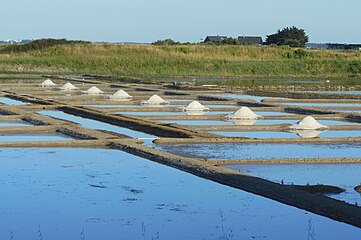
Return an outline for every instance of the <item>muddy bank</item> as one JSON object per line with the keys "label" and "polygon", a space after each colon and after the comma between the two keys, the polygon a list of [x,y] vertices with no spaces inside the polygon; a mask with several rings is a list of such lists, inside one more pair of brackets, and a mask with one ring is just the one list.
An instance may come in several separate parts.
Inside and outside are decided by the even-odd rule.
{"label": "muddy bank", "polygon": [[71,140],[67,141],[63,141],[45,142],[0,142],[0,148],[106,148],[106,142],[103,140]]}
{"label": "muddy bank", "polygon": [[345,192],[345,189],[339,187],[328,185],[288,185],[291,187],[296,188],[294,189],[305,191],[312,194],[339,194]]}
{"label": "muddy bank", "polygon": [[213,160],[209,162],[213,164],[214,165],[221,166],[221,165],[248,164],[303,164],[307,163],[318,164],[330,163],[333,164],[338,163],[342,164],[347,163],[361,163],[361,158],[284,158],[282,159],[250,159],[228,160]]}
{"label": "muddy bank", "polygon": [[295,143],[299,144],[308,143],[318,144],[327,143],[357,142],[361,141],[361,137],[351,138],[294,138],[290,139],[284,138],[257,139],[238,137],[227,137],[219,138],[216,137],[212,138],[195,138],[191,139],[183,138],[179,138],[175,139],[171,138],[165,138],[155,139],[153,142],[156,144],[181,144],[204,143],[210,144],[225,143],[276,143],[274,144],[283,143]]}

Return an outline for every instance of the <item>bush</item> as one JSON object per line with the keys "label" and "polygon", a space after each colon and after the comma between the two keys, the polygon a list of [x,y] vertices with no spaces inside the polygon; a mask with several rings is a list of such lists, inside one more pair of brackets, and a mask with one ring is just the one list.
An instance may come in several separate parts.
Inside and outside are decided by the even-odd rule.
{"label": "bush", "polygon": [[23,45],[8,45],[0,50],[0,53],[10,54],[11,53],[17,53],[34,51],[38,51],[46,49],[54,46],[61,45],[67,45],[71,44],[72,45],[81,43],[83,44],[87,44],[91,42],[81,41],[77,41],[62,39],[38,39],[40,40],[35,40]]}
{"label": "bush", "polygon": [[159,40],[152,43],[151,45],[156,45],[160,46],[167,45],[179,45],[182,43],[173,40],[171,39],[166,39],[164,40]]}
{"label": "bush", "polygon": [[294,51],[295,56],[298,58],[303,58],[307,56],[309,54],[303,49],[298,49]]}

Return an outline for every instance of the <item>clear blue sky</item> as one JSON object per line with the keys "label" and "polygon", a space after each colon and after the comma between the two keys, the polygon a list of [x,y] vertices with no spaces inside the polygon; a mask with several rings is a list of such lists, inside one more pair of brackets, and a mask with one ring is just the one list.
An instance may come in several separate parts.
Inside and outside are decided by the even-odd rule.
{"label": "clear blue sky", "polygon": [[360,25],[361,21],[361,0],[305,0],[301,1],[283,0],[164,0],[25,0],[5,0],[1,2],[0,27],[0,39],[45,38],[49,37],[56,38],[81,39],[95,41],[118,41],[151,42],[159,39],[170,38],[181,41],[198,41],[208,35],[227,35],[235,37],[239,35],[257,35],[264,36],[275,32],[280,28],[293,25],[305,29],[310,38],[310,42],[336,42],[361,43]]}

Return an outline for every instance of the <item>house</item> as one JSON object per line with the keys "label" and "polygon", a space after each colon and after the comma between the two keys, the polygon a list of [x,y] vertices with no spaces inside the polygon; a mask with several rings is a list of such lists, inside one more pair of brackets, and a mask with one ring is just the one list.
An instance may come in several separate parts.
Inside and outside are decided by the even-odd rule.
{"label": "house", "polygon": [[241,45],[262,45],[263,43],[262,37],[252,36],[240,36],[239,35],[238,40]]}
{"label": "house", "polygon": [[227,39],[227,36],[220,36],[216,35],[218,36],[207,36],[204,41],[206,43],[212,43],[219,44],[226,39]]}
{"label": "house", "polygon": [[332,43],[328,43],[327,45],[327,49],[332,50],[361,50],[361,44],[344,44]]}

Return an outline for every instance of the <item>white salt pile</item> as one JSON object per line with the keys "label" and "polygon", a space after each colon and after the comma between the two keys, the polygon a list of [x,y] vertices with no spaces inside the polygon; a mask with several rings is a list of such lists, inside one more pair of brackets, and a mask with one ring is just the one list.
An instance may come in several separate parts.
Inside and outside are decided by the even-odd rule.
{"label": "white salt pile", "polygon": [[324,129],[328,128],[328,127],[319,123],[311,116],[308,116],[306,117],[300,121],[294,124],[289,127],[290,129],[303,130],[311,130]]}
{"label": "white salt pile", "polygon": [[108,98],[110,98],[110,100],[125,100],[130,99],[133,97],[127,93],[127,92],[123,90],[119,90]]}
{"label": "white salt pile", "polygon": [[52,81],[49,79],[46,80],[40,84],[40,87],[53,87],[57,85]]}
{"label": "white salt pile", "polygon": [[86,94],[95,95],[99,94],[103,94],[103,91],[102,91],[98,88],[94,86],[85,91],[82,91],[82,93]]}
{"label": "white salt pile", "polygon": [[80,88],[74,86],[74,85],[68,82],[69,83],[64,84],[61,88],[60,86],[60,90],[64,91],[68,91],[77,90]]}
{"label": "white salt pile", "polygon": [[162,98],[156,94],[155,94],[152,96],[147,100],[141,102],[142,105],[155,105],[168,104],[170,103],[166,101]]}
{"label": "white salt pile", "polygon": [[185,107],[180,107],[181,110],[186,111],[197,111],[199,112],[208,110],[210,109],[206,107],[197,101],[193,101],[190,103]]}
{"label": "white salt pile", "polygon": [[225,119],[231,120],[234,119],[257,119],[262,117],[256,114],[251,110],[247,107],[241,107],[240,109],[233,113],[226,116]]}

